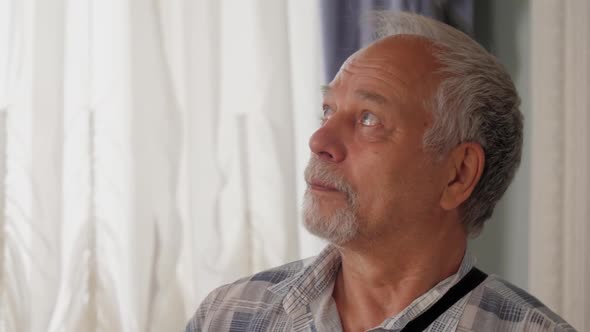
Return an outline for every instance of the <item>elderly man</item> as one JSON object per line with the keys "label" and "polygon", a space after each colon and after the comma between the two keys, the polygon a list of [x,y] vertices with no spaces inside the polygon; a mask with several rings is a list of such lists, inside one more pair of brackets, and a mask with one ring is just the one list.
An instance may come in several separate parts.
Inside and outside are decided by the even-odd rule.
{"label": "elderly man", "polygon": [[521,159],[522,123],[518,96],[509,76],[495,58],[464,34],[443,24],[415,14],[378,14],[376,22],[383,37],[350,57],[330,84],[325,87],[322,124],[309,141],[312,156],[304,176],[308,184],[304,205],[304,222],[309,231],[327,240],[330,244],[319,256],[269,270],[216,289],[204,300],[186,331],[548,331],[573,331],[571,327],[532,296],[498,277],[488,276],[474,267],[474,260],[466,251],[468,237],[478,233],[511,181]]}

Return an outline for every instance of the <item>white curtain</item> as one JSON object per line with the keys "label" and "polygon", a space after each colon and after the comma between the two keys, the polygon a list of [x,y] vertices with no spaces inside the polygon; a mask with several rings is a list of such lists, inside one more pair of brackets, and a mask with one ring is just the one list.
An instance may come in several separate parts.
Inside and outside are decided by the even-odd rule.
{"label": "white curtain", "polygon": [[590,331],[590,99],[590,2],[583,0],[556,1],[550,0],[531,0],[531,72],[532,122],[531,159],[530,248],[529,283],[531,291],[549,306],[553,308],[580,331]]}
{"label": "white curtain", "polygon": [[319,122],[321,70],[318,8],[313,0],[0,0],[0,331],[181,331],[201,300],[212,288],[253,272],[316,253],[322,244],[301,229],[299,207],[304,186],[302,172],[309,155],[307,139]]}

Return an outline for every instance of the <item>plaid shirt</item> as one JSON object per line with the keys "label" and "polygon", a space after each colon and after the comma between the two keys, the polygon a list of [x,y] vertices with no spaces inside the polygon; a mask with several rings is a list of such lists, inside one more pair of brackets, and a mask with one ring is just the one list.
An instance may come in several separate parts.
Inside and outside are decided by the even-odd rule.
{"label": "plaid shirt", "polygon": [[[212,331],[216,332],[261,331],[342,331],[339,315],[332,294],[336,275],[340,266],[340,255],[334,247],[328,246],[317,258],[294,262],[277,268],[262,272],[214,290],[203,302],[186,328],[186,332]],[[476,288],[456,303],[430,325],[427,331],[434,332],[473,331],[575,331],[571,326],[533,297],[515,286],[495,276],[490,276]],[[457,273],[444,280],[415,300],[405,309],[395,316],[388,318],[380,325],[369,331],[398,331],[437,301],[444,293],[464,276],[474,266],[474,259],[467,254]]]}

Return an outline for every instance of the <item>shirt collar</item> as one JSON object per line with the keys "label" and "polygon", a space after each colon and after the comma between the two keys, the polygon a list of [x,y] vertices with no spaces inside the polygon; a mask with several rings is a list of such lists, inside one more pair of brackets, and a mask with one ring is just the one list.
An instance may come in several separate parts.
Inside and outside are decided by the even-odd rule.
{"label": "shirt collar", "polygon": [[[401,329],[411,321],[429,308],[445,294],[449,289],[463,278],[474,266],[476,261],[473,255],[466,251],[461,264],[457,272],[443,280],[425,293],[416,299],[402,311],[396,315],[385,320],[379,327],[388,330],[394,330]],[[463,310],[453,310],[448,318],[454,320],[458,323]],[[464,302],[460,301],[455,305],[464,305]]]}
{"label": "shirt collar", "polygon": [[327,287],[331,287],[340,266],[341,258],[337,249],[333,245],[329,245],[314,259],[304,261],[304,267],[301,272],[273,286],[269,287],[269,291],[278,294],[284,294],[283,306],[287,313],[291,313],[298,310],[299,307],[308,305],[325,291]]}
{"label": "shirt collar", "polygon": [[[283,302],[283,307],[288,314],[301,313],[313,301],[324,294],[326,289],[333,286],[341,262],[341,258],[337,248],[329,244],[318,256],[304,261],[304,267],[302,271],[287,279],[268,288],[272,292],[278,295],[284,295]],[[442,281],[414,301],[396,316],[386,319],[380,327],[386,329],[394,329],[402,327],[427,309],[439,299],[455,284],[469,272],[475,264],[475,258],[467,251],[457,272]]]}

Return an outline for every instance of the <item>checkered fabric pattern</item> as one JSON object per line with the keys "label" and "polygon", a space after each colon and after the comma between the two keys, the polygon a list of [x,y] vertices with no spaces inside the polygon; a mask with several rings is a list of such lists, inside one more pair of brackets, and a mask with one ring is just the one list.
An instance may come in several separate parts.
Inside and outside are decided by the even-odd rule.
{"label": "checkered fabric pattern", "polygon": [[[266,331],[343,331],[336,306],[331,296],[336,275],[340,266],[340,255],[334,247],[328,246],[319,256],[306,260],[298,261],[242,279],[214,290],[203,302],[186,328],[186,332],[211,331],[215,332]],[[517,287],[495,276],[490,276],[481,284],[456,303],[427,328],[428,332],[505,331],[575,331],[571,326],[533,297]],[[457,273],[443,281],[411,303],[408,307],[394,317],[387,318],[383,323],[369,331],[399,331],[409,322],[427,309],[441,297],[473,267],[475,261],[470,255],[466,255]]]}

